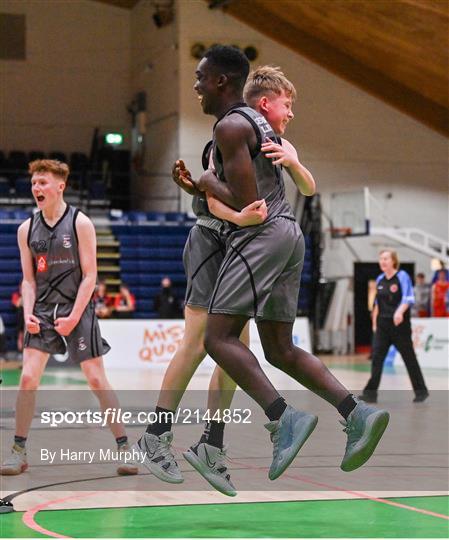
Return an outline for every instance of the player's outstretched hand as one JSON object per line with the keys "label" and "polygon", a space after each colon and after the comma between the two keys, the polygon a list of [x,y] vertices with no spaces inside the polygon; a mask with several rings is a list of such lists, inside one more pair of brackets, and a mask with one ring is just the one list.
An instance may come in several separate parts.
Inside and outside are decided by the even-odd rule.
{"label": "player's outstretched hand", "polygon": [[68,336],[73,330],[78,323],[79,322],[69,317],[59,317],[54,321],[54,325],[56,332],[62,336]]}
{"label": "player's outstretched hand", "polygon": [[27,317],[27,318],[25,322],[26,330],[31,334],[38,334],[40,331],[40,322],[38,318],[34,315],[32,314]]}
{"label": "player's outstretched hand", "polygon": [[267,208],[266,203],[264,199],[255,201],[242,209],[240,212],[241,219],[240,220],[239,225],[243,227],[261,224],[266,220],[267,216]]}
{"label": "player's outstretched hand", "polygon": [[285,140],[283,146],[274,142],[269,139],[265,139],[267,140],[261,145],[261,149],[265,154],[268,159],[272,159],[274,165],[282,164],[283,166],[288,168],[298,162],[298,156],[296,151],[291,144],[286,144]]}

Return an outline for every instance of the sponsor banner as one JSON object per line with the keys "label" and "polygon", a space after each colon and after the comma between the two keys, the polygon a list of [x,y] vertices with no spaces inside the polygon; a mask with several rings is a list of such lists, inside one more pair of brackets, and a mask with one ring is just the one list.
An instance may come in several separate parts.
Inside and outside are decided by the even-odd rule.
{"label": "sponsor banner", "polygon": [[[100,320],[101,335],[111,344],[111,350],[105,357],[105,366],[116,369],[164,369],[175,353],[182,339],[184,332],[184,320]],[[310,352],[311,348],[308,319],[304,318],[297,318],[294,324],[293,335],[294,344]],[[251,337],[251,349],[262,365],[266,363],[255,323],[251,321],[250,333]],[[200,370],[212,370],[216,365],[208,355],[200,366]]]}
{"label": "sponsor banner", "polygon": [[[449,369],[449,318],[411,318],[412,332],[412,337],[415,350],[419,363],[422,368],[436,368]],[[400,355],[393,346],[389,352],[389,356],[394,361],[389,364],[399,362],[403,363]]]}

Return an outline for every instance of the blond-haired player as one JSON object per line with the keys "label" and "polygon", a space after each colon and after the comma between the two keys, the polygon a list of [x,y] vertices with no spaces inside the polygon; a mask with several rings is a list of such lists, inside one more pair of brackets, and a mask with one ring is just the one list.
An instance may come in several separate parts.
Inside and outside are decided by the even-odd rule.
{"label": "blond-haired player", "polygon": [[[72,360],[80,365],[90,388],[98,398],[102,411],[119,407],[118,400],[106,377],[102,356],[111,349],[101,335],[92,300],[97,277],[95,229],[90,219],[77,209],[64,201],[64,194],[69,174],[69,167],[64,163],[54,160],[39,160],[30,162],[31,190],[39,211],[19,226],[18,238],[23,276],[22,291],[26,334],[24,340],[23,365],[16,405],[16,431],[11,455],[4,462],[0,469],[0,475],[19,475],[28,468],[25,444],[34,414],[36,394],[41,378],[50,355],[67,352]],[[110,428],[117,442],[118,451],[128,451],[128,441],[123,425],[119,423],[111,423]],[[118,474],[137,474],[137,466],[124,463],[117,468]]]}

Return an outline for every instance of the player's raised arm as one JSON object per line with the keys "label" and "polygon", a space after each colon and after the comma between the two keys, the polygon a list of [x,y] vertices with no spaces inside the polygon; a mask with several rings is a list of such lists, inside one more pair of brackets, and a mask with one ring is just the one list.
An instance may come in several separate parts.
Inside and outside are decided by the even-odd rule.
{"label": "player's raised arm", "polygon": [[56,319],[55,324],[55,328],[61,335],[65,336],[69,335],[78,323],[85,309],[91,298],[95,288],[97,274],[96,251],[96,236],[94,226],[90,219],[80,212],[77,217],[75,225],[78,239],[78,248],[82,273],[82,278],[73,308],[69,316]]}
{"label": "player's raised arm", "polygon": [[273,160],[273,164],[277,165],[280,164],[285,167],[301,193],[306,196],[310,196],[314,194],[316,190],[315,180],[309,170],[300,163],[297,152],[293,145],[287,140],[283,138],[282,141],[282,146],[270,140],[262,144],[262,150],[267,158]]}
{"label": "player's raised arm", "polygon": [[24,313],[24,320],[27,331],[32,334],[39,333],[40,329],[39,323],[39,319],[33,314],[33,310],[36,299],[36,284],[32,254],[28,246],[28,234],[32,219],[28,219],[18,227],[18,242],[20,253],[22,271],[23,275],[22,286],[22,293]]}

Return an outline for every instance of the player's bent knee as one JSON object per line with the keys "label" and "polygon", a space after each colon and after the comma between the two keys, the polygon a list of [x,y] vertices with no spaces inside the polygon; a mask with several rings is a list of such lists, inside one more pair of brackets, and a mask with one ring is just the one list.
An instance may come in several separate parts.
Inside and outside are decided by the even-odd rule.
{"label": "player's bent knee", "polygon": [[215,359],[213,355],[216,355],[217,349],[219,342],[218,338],[212,334],[208,333],[207,332],[205,338],[204,343],[204,347],[206,352]]}
{"label": "player's bent knee", "polygon": [[192,362],[196,363],[200,363],[204,359],[206,355],[206,351],[205,347],[203,343],[198,344],[191,346],[185,346],[183,352],[184,352],[184,356],[190,358]]}
{"label": "player's bent knee", "polygon": [[293,349],[289,347],[285,348],[281,347],[266,347],[264,350],[266,360],[275,367],[283,369],[288,369],[289,366],[294,364],[295,361]]}

